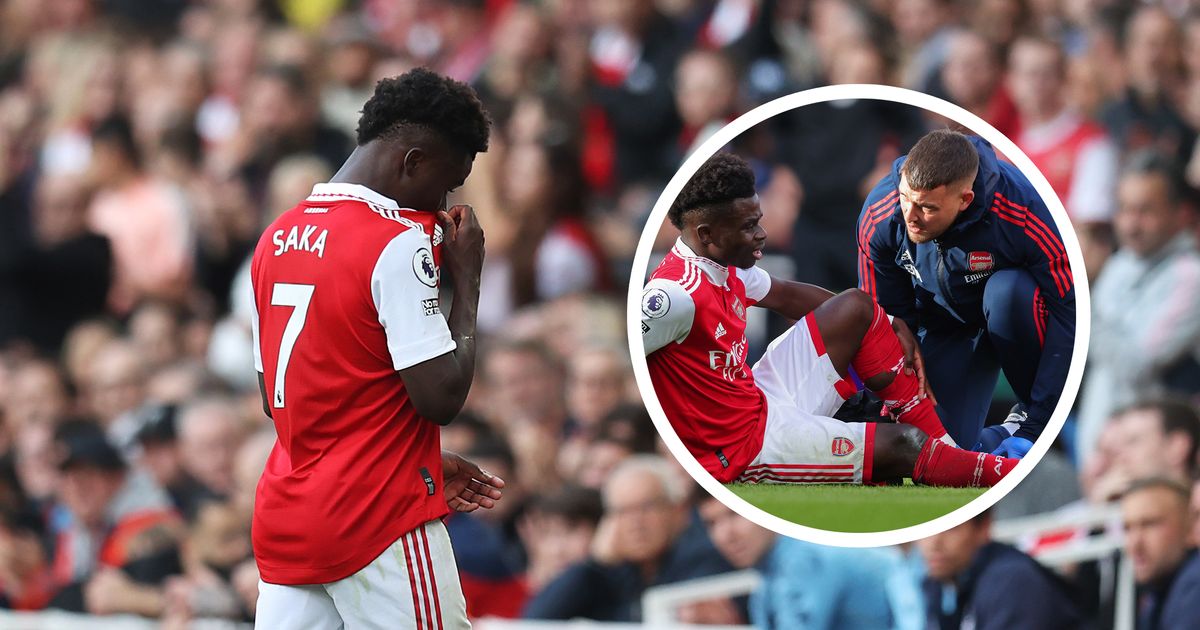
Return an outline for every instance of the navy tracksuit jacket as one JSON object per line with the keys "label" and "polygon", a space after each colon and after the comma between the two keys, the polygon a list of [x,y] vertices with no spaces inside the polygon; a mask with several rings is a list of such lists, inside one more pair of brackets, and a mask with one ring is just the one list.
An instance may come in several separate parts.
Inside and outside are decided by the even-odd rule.
{"label": "navy tracksuit jacket", "polygon": [[969,448],[977,441],[1001,368],[1028,411],[1028,420],[1015,435],[1034,440],[1046,425],[1064,386],[1073,350],[1076,319],[1073,276],[1060,233],[1039,195],[1018,168],[998,160],[989,142],[971,136],[981,159],[973,189],[976,198],[940,238],[918,245],[909,240],[899,202],[900,169],[907,157],[897,158],[891,170],[870,192],[858,221],[859,288],[871,294],[889,314],[902,318],[919,336],[929,383],[939,402],[939,416],[958,445]]}

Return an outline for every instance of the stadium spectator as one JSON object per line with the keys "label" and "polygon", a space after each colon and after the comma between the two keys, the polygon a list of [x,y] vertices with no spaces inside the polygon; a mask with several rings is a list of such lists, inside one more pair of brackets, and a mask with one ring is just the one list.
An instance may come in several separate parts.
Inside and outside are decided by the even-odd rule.
{"label": "stadium spectator", "polygon": [[611,164],[603,181],[620,185],[666,181],[675,171],[673,155],[680,122],[673,103],[669,82],[678,60],[685,49],[684,34],[651,4],[634,0],[614,0],[593,6],[591,11],[595,29],[591,38],[590,57],[593,81],[592,97],[603,112],[607,133],[601,132],[596,135],[612,143]]}
{"label": "stadium spectator", "polygon": [[145,473],[128,468],[117,449],[111,444],[97,425],[84,419],[62,423],[56,433],[56,446],[63,455],[58,464],[62,472],[59,503],[50,517],[50,534],[54,542],[54,575],[59,591],[54,595],[53,607],[99,614],[128,613],[156,616],[163,612],[161,581],[179,571],[178,548],[179,522],[168,497]]}
{"label": "stadium spectator", "polygon": [[526,604],[524,617],[539,619],[570,619],[578,617],[612,621],[633,621],[641,618],[640,596],[647,587],[731,570],[730,565],[718,555],[699,522],[693,519],[687,504],[687,490],[670,463],[658,456],[644,455],[628,458],[608,477],[603,490],[604,515],[596,529],[589,559],[572,565],[551,581]]}
{"label": "stadium spectator", "polygon": [[71,399],[62,375],[56,365],[50,361],[34,359],[17,364],[10,374],[3,414],[10,431],[18,431],[23,427],[30,425],[54,425],[70,411]]}
{"label": "stadium spectator", "polygon": [[588,559],[595,533],[603,514],[603,504],[598,490],[566,484],[558,490],[533,499],[518,523],[520,537],[529,557],[525,578],[531,592],[538,592],[570,566]]}
{"label": "stadium spectator", "polygon": [[114,263],[113,284],[108,297],[109,307],[118,314],[127,314],[140,299],[147,297],[181,301],[192,271],[190,255],[192,237],[185,201],[178,189],[148,174],[144,167],[143,152],[136,143],[129,121],[121,117],[113,117],[100,122],[92,133],[91,168],[88,177],[97,190],[88,210],[88,224],[91,230],[107,238],[111,244]]}
{"label": "stadium spectator", "polygon": [[543,345],[535,341],[508,342],[490,349],[483,361],[482,376],[491,402],[488,409],[482,411],[485,418],[502,430],[522,424],[545,429],[557,435],[565,428],[566,413],[561,384],[563,380],[557,358]]}
{"label": "stadium spectator", "polygon": [[1191,627],[1200,616],[1200,559],[1190,538],[1191,522],[1188,505],[1189,488],[1173,479],[1149,478],[1138,481],[1121,498],[1121,510],[1125,533],[1125,549],[1132,563],[1134,576],[1139,588],[1137,627],[1141,630],[1180,629]]}
{"label": "stadium spectator", "polygon": [[1189,128],[1179,113],[1172,91],[1180,84],[1180,48],[1178,26],[1174,17],[1163,6],[1143,5],[1135,10],[1125,25],[1123,58],[1126,87],[1120,98],[1107,104],[1102,114],[1102,120],[1121,149],[1126,152],[1142,149],[1155,149],[1180,160],[1191,158],[1197,131]]}
{"label": "stadium spectator", "polygon": [[1185,483],[1194,478],[1198,467],[1197,454],[1200,443],[1200,417],[1192,404],[1183,401],[1168,399],[1146,399],[1134,403],[1116,412],[1109,421],[1096,446],[1093,457],[1084,466],[1083,480],[1086,494],[1091,501],[1101,503],[1116,500],[1136,480],[1148,477],[1162,477]]}
{"label": "stadium spectator", "polygon": [[735,117],[737,98],[737,86],[736,71],[730,59],[719,51],[700,49],[688,53],[680,60],[675,72],[675,104],[683,124],[683,130],[677,141],[678,154],[682,158],[688,156],[707,139]]}
{"label": "stadium spectator", "polygon": [[1087,460],[1104,422],[1116,410],[1140,397],[1171,390],[1184,395],[1200,392],[1200,366],[1192,355],[1200,338],[1200,260],[1193,236],[1183,229],[1189,218],[1183,207],[1177,172],[1167,157],[1145,151],[1132,157],[1122,173],[1118,188],[1118,208],[1114,222],[1120,250],[1108,261],[1096,282],[1092,307],[1093,333],[1080,403],[1077,455]]}
{"label": "stadium spectator", "polygon": [[224,503],[210,502],[200,507],[181,545],[182,576],[169,579],[165,585],[165,624],[172,620],[211,617],[229,618],[241,620],[248,616],[231,578],[241,565],[253,564],[248,528],[249,516]]}
{"label": "stadium spectator", "polygon": [[737,569],[756,568],[762,572],[766,584],[751,595],[749,603],[750,622],[759,628],[863,629],[914,628],[920,625],[921,596],[917,585],[902,568],[900,554],[894,549],[837,549],[778,535],[743,518],[709,495],[701,494],[698,501],[699,514],[717,551]]}
{"label": "stadium spectator", "polygon": [[[36,182],[28,234],[22,239],[23,230],[17,229],[8,238],[18,242],[7,244],[0,258],[0,296],[8,313],[4,320],[13,324],[0,329],[0,344],[15,338],[30,342],[41,352],[57,353],[70,326],[81,320],[103,313],[111,279],[112,252],[108,239],[88,229],[86,215],[89,196],[86,186],[76,176],[46,174]],[[24,214],[21,204],[5,204],[7,211],[15,215]],[[56,287],[55,291],[47,291],[45,287]]]}
{"label": "stadium spectator", "polygon": [[961,30],[954,33],[948,43],[945,63],[941,70],[940,79],[946,98],[980,117],[1009,138],[1016,138],[1020,127],[1016,106],[1004,79],[1005,64],[996,45],[981,34],[974,31]]}
{"label": "stadium spectator", "polygon": [[[1069,587],[1056,575],[1019,550],[991,539],[992,515],[987,511],[954,528],[919,541],[917,546],[926,563],[927,575],[923,587],[925,598],[928,627],[946,630],[970,627],[980,630],[1018,628],[1055,630],[1082,627],[1083,619],[1070,597]],[[1007,598],[994,595],[1005,592],[1022,594],[1018,597]]]}
{"label": "stadium spectator", "polygon": [[1061,47],[1051,40],[1025,36],[1017,39],[1010,51],[1008,83],[1019,115],[1020,132],[1012,138],[1046,177],[1063,202],[1074,224],[1078,227],[1093,223],[1108,223],[1113,215],[1117,160],[1116,149],[1101,126],[1087,120],[1071,109],[1066,100],[1067,61]]}

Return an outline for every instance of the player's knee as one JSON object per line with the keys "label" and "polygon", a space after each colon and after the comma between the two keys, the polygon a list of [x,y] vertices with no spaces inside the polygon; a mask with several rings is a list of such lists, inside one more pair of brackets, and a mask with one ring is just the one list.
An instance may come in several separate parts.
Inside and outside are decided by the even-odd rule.
{"label": "player's knee", "polygon": [[928,438],[924,432],[914,426],[898,424],[882,424],[878,426],[875,434],[876,444],[876,449],[884,449],[890,458],[909,466],[915,462],[925,442]]}
{"label": "player's knee", "polygon": [[875,311],[875,303],[873,298],[865,292],[856,288],[852,288],[844,291],[837,295],[835,299],[839,300],[847,311],[853,314],[854,318],[865,326],[869,326],[874,319]]}
{"label": "player's knee", "polygon": [[912,457],[914,461],[919,454],[924,444],[929,438],[923,431],[913,426],[905,425],[896,437],[897,444],[896,449]]}

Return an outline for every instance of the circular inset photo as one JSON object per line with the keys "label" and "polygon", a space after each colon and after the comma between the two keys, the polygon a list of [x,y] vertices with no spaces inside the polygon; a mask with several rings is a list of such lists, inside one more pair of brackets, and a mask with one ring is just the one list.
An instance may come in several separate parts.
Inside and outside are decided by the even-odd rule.
{"label": "circular inset photo", "polygon": [[639,387],[666,445],[700,484],[740,514],[781,533],[825,544],[865,546],[906,542],[945,530],[983,511],[1016,485],[1051,446],[1078,391],[1088,339],[1089,304],[1082,255],[1068,216],[1049,182],[1014,144],[975,115],[932,96],[887,86],[830,86],[786,96],[747,113],[713,135],[688,158],[658,200],[639,243],[629,290],[630,343]]}

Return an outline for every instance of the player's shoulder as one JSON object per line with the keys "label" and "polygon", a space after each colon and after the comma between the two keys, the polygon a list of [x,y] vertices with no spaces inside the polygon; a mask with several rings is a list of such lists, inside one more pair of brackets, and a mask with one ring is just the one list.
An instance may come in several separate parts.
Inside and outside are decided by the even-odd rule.
{"label": "player's shoulder", "polygon": [[697,263],[689,257],[678,255],[673,249],[666,256],[652,274],[652,282],[659,281],[672,283],[687,294],[694,293],[702,284],[704,280],[704,274]]}
{"label": "player's shoulder", "polygon": [[668,318],[672,319],[681,318],[690,318],[694,315],[696,307],[695,302],[690,291],[677,280],[660,277],[654,277],[644,286],[641,304],[643,318],[649,320]]}

